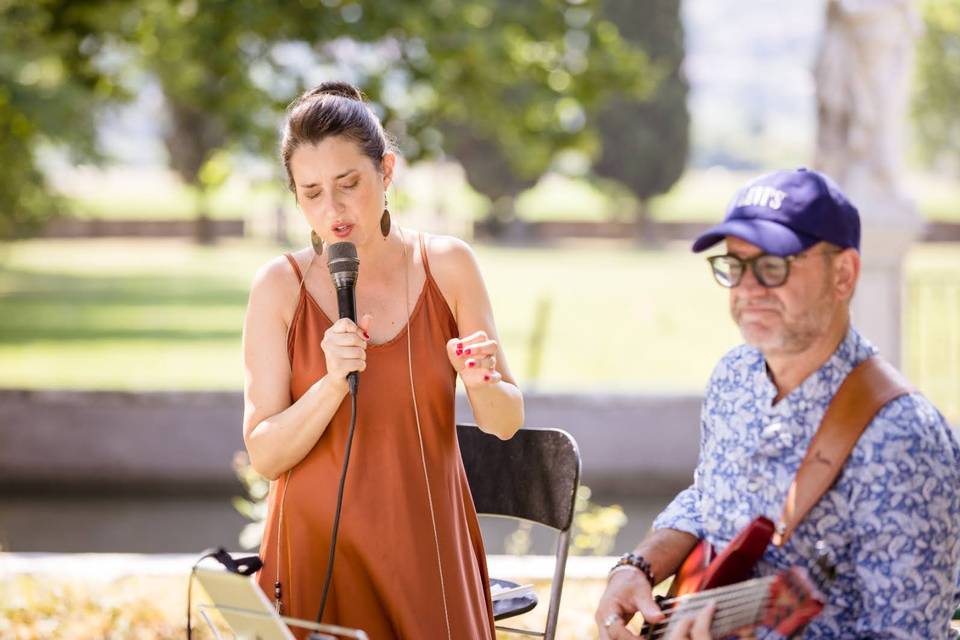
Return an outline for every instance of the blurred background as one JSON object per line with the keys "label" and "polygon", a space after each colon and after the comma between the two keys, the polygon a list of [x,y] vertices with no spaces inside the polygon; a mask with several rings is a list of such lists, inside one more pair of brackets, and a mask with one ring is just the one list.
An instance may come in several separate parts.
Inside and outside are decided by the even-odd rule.
{"label": "blurred background", "polygon": [[[574,553],[609,555],[630,548],[677,489],[688,483],[696,454],[699,398],[713,365],[740,338],[702,256],[688,252],[693,236],[722,217],[726,203],[744,181],[771,169],[810,166],[829,170],[860,207],[864,220],[866,273],[853,319],[956,426],[960,419],[960,0],[821,0],[799,3],[723,0],[181,0],[1,0],[0,28],[0,549],[23,560],[54,552],[193,553],[212,545],[256,545],[264,486],[242,459],[240,333],[250,279],[263,262],[308,243],[309,230],[286,186],[277,146],[285,106],[301,92],[326,79],[357,83],[395,140],[403,161],[388,198],[399,225],[462,237],[475,247],[510,364],[527,398],[528,425],[562,427],[575,435],[583,453],[585,483]],[[485,522],[485,538],[490,552],[548,550],[534,533]],[[37,624],[23,606],[25,583],[0,564],[0,588],[19,593],[0,620]],[[573,637],[589,637],[589,617],[570,623]],[[56,595],[71,606],[86,602],[83,590]],[[472,420],[461,397],[460,419]]]}

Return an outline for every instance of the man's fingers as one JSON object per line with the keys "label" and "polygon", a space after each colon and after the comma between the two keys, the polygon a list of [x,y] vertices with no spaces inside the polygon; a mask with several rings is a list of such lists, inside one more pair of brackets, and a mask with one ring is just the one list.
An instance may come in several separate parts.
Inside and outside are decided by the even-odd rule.
{"label": "man's fingers", "polygon": [[715,608],[715,604],[711,601],[704,608],[694,619],[691,631],[691,635],[694,640],[710,640],[711,636],[710,629]]}
{"label": "man's fingers", "polygon": [[694,621],[692,617],[690,618],[682,618],[680,619],[674,618],[669,627],[670,631],[667,637],[667,640],[688,640],[692,626]]}
{"label": "man's fingers", "polygon": [[639,637],[632,633],[626,626],[628,621],[617,617],[607,629],[610,640],[634,640]]}
{"label": "man's fingers", "polygon": [[715,603],[711,601],[698,612],[681,614],[674,617],[670,625],[670,632],[666,640],[712,640],[710,629],[715,609]]}
{"label": "man's fingers", "polygon": [[637,593],[633,600],[633,604],[643,617],[645,621],[654,623],[662,621],[665,617],[662,611],[653,598],[647,593]]}

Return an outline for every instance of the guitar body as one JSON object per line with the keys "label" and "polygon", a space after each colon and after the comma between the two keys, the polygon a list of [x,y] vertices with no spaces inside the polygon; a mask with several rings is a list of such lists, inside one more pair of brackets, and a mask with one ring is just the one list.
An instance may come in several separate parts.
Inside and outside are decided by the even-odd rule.
{"label": "guitar body", "polygon": [[718,557],[711,545],[702,540],[684,562],[673,581],[667,597],[675,597],[742,582],[752,577],[755,566],[763,555],[771,540],[774,532],[774,525],[768,518],[761,516],[756,518],[734,538]]}
{"label": "guitar body", "polygon": [[667,595],[668,599],[693,593],[700,591],[700,585],[709,567],[716,555],[713,546],[705,540],[701,540],[694,549],[687,557],[674,577]]}
{"label": "guitar body", "polygon": [[799,631],[822,610],[824,599],[802,568],[796,567],[767,578],[753,578],[755,568],[771,541],[774,533],[774,524],[766,517],[757,517],[717,556],[707,541],[701,541],[688,556],[675,576],[667,597],[659,601],[669,620],[658,624],[644,625],[640,636],[647,638],[660,637],[660,632],[669,628],[671,618],[693,615],[711,599],[718,603],[710,635],[720,638],[752,637],[751,632],[758,624],[774,629],[787,637]]}

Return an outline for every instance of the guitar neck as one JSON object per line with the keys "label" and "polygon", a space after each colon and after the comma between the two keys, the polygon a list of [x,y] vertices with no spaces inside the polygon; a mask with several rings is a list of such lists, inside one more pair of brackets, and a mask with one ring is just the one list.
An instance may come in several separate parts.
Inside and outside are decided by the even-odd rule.
{"label": "guitar neck", "polygon": [[716,606],[710,631],[712,637],[722,637],[731,633],[756,627],[765,616],[775,575],[749,580],[735,584],[707,590],[682,597],[662,601],[661,605],[667,617],[664,622],[644,625],[640,636],[644,638],[659,638],[664,637],[676,621],[694,616],[712,601]]}

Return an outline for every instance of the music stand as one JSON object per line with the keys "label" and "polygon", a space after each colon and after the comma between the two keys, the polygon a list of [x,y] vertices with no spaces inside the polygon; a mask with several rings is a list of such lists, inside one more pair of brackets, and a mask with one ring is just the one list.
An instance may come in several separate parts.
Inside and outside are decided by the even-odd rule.
{"label": "music stand", "polygon": [[310,637],[317,640],[329,638],[349,638],[355,640],[370,640],[364,631],[334,625],[317,623],[278,615],[252,576],[247,577],[221,569],[198,567],[194,574],[213,603],[198,605],[200,613],[218,640],[224,640],[208,615],[206,610],[211,609],[219,611],[238,640],[296,640],[287,625],[303,628],[318,632]]}

